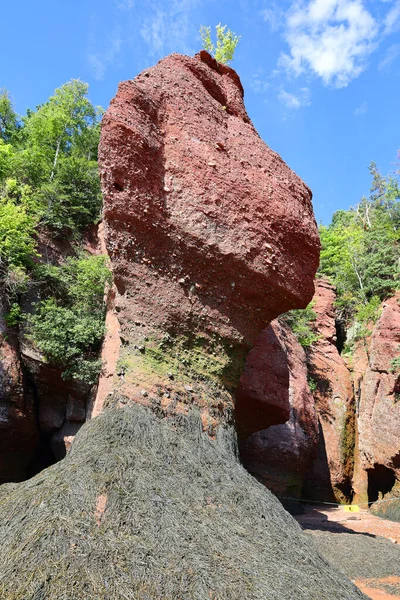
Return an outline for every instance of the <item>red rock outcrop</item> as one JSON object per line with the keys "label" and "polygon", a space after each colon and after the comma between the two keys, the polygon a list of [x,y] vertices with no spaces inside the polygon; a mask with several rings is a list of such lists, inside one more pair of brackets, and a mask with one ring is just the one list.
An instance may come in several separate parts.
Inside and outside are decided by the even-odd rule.
{"label": "red rock outcrop", "polygon": [[320,425],[319,445],[318,454],[306,478],[304,492],[310,499],[348,501],[351,494],[351,483],[353,472],[353,457],[355,424],[354,397],[350,372],[338,350],[336,342],[335,311],[334,303],[336,298],[335,289],[326,281],[321,279],[316,281],[316,290],[313,307],[317,317],[313,327],[320,337],[313,345],[308,354],[308,368],[315,387],[313,392]]}
{"label": "red rock outcrop", "polygon": [[15,337],[7,330],[4,319],[4,309],[0,306],[0,484],[7,481],[18,481],[26,478],[28,468],[38,441],[38,430],[36,421],[34,401],[33,396],[27,392],[21,367],[17,341]]}
{"label": "red rock outcrop", "polygon": [[254,390],[273,405],[281,406],[281,411],[288,409],[288,414],[280,415],[287,417],[285,423],[271,426],[267,429],[254,433],[241,444],[241,456],[244,466],[260,481],[276,494],[281,497],[301,498],[304,477],[317,453],[318,439],[318,420],[313,397],[308,386],[306,358],[304,350],[288,327],[274,321],[259,337],[256,345],[249,354],[241,381],[248,390]]}
{"label": "red rock outcrop", "polygon": [[[272,318],[292,308],[305,306],[313,294],[313,277],[318,264],[319,241],[308,188],[260,138],[249,120],[243,104],[243,91],[238,75],[203,51],[194,58],[173,54],[131,80],[122,83],[103,119],[99,158],[104,200],[105,236],[117,290],[116,305],[123,343],[130,351],[123,355],[124,363],[120,369],[120,388],[125,396],[145,404],[154,403],[163,410],[171,409],[164,396],[174,398],[174,386],[170,380],[167,394],[156,395],[167,379],[160,365],[168,353],[183,345],[192,352],[185,362],[199,366],[199,355],[217,356],[223,346],[230,359],[255,342],[258,334]],[[204,421],[219,419],[229,401],[217,401],[213,414],[207,414],[207,402],[204,407]],[[269,411],[265,404],[259,408],[258,430],[269,424]],[[234,389],[237,380],[227,363],[224,374]],[[159,352],[160,343],[163,356],[157,355],[157,368],[149,364],[149,358]],[[189,403],[202,395],[189,393]],[[185,372],[185,363],[181,360],[180,373]],[[133,368],[136,377],[128,377]],[[177,396],[175,406],[181,402]]]}
{"label": "red rock outcrop", "polygon": [[[400,373],[393,371],[391,363],[400,353],[400,293],[382,303],[381,315],[374,328],[369,343],[358,345],[353,362],[357,366],[355,381],[357,402],[358,440],[357,454],[359,463],[356,470],[354,486],[358,501],[373,501],[391,492],[400,491],[400,446],[399,442],[400,420],[399,398],[400,390]],[[360,362],[366,366],[364,377],[360,374]]]}

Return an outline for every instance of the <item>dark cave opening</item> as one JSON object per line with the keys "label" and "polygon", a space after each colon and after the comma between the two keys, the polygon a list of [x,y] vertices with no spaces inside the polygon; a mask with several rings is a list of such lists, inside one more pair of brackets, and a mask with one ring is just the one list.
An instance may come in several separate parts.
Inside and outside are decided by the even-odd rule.
{"label": "dark cave opening", "polygon": [[391,491],[396,481],[395,472],[386,466],[375,463],[373,468],[367,469],[368,481],[368,502],[371,503],[375,502],[380,499],[380,495],[383,496]]}
{"label": "dark cave opening", "polygon": [[336,346],[339,354],[341,354],[345,343],[347,338],[346,330],[344,321],[339,320],[335,320],[336,338]]}
{"label": "dark cave opening", "polygon": [[55,456],[51,446],[50,434],[40,433],[39,436],[39,440],[33,457],[27,468],[26,478],[29,479],[33,477],[48,467],[59,461]]}

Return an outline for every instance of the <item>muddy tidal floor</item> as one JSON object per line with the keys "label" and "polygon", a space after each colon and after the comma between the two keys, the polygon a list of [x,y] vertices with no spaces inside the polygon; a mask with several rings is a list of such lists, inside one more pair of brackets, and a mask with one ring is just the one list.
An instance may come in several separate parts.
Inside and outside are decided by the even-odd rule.
{"label": "muddy tidal floor", "polygon": [[348,513],[342,507],[313,506],[307,505],[304,514],[295,517],[303,529],[311,538],[322,555],[346,575],[368,596],[373,600],[400,600],[400,523],[382,519],[373,515],[367,509],[362,509],[357,513]]}

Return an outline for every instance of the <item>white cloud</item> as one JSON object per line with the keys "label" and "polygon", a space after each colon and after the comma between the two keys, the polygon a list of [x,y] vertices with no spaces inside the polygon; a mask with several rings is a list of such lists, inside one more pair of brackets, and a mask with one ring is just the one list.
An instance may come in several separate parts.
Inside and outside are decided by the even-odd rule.
{"label": "white cloud", "polygon": [[388,71],[390,68],[393,62],[397,59],[400,54],[400,44],[394,44],[388,48],[384,57],[380,63],[379,62],[378,69],[381,71]]}
{"label": "white cloud", "polygon": [[273,32],[277,31],[283,25],[284,21],[284,14],[282,10],[277,7],[276,3],[273,3],[270,7],[261,11],[261,15],[264,21],[268,23],[271,30]]}
{"label": "white cloud", "polygon": [[399,28],[400,24],[400,0],[396,0],[391,8],[388,12],[386,16],[384,24],[385,28],[384,33],[389,34],[395,31]]}
{"label": "white cloud", "polygon": [[267,91],[271,86],[270,82],[266,81],[265,73],[263,69],[259,69],[252,73],[250,80],[250,84],[249,82],[250,87],[254,92],[258,93],[262,93]]}
{"label": "white cloud", "polygon": [[105,74],[106,68],[105,61],[101,57],[97,55],[92,53],[88,53],[87,58],[87,62],[94,78],[97,80],[103,80]]}
{"label": "white cloud", "polygon": [[312,0],[307,2],[294,2],[287,15],[285,32],[284,36],[290,48],[290,53],[281,55],[279,64],[287,69],[296,76],[309,72],[321,77],[325,84],[330,84],[336,87],[344,87],[364,70],[368,56],[375,49],[378,30],[378,26],[375,20],[364,6],[362,0]]}
{"label": "white cloud", "polygon": [[111,34],[101,42],[102,48],[100,51],[97,47],[97,34],[96,34],[98,25],[96,16],[93,16],[90,23],[90,27],[88,44],[88,48],[86,56],[86,60],[94,78],[98,80],[103,80],[108,66],[115,63],[118,59],[122,48],[122,39],[119,27],[115,27]]}
{"label": "white cloud", "polygon": [[191,17],[191,12],[199,2],[199,0],[174,0],[170,3],[160,0],[152,3],[149,7],[148,13],[152,16],[145,19],[140,31],[142,37],[149,47],[150,54],[154,55],[159,54],[165,54],[171,51],[178,51],[192,54],[194,50],[193,43],[196,37],[193,28],[193,20]]}
{"label": "white cloud", "polygon": [[290,93],[283,89],[282,88],[278,94],[278,98],[287,108],[296,110],[302,107],[307,106],[311,104],[310,99],[310,94],[308,88],[301,88],[297,94]]}
{"label": "white cloud", "polygon": [[162,51],[166,40],[166,36],[168,32],[167,25],[167,15],[161,10],[157,10],[152,17],[146,20],[140,31],[140,33],[145,42],[151,47],[151,54],[156,54]]}
{"label": "white cloud", "polygon": [[118,9],[123,10],[130,11],[134,8],[135,4],[135,1],[133,0],[116,0],[116,5]]}
{"label": "white cloud", "polygon": [[367,101],[363,101],[360,106],[355,109],[353,113],[356,117],[364,115],[368,112],[368,105]]}

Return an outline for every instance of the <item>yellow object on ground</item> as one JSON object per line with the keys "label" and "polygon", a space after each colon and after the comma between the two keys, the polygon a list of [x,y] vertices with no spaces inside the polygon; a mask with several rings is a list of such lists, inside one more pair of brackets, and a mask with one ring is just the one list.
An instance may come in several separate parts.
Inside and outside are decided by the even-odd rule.
{"label": "yellow object on ground", "polygon": [[359,512],[360,508],[358,505],[344,505],[343,507],[345,511],[350,512]]}

